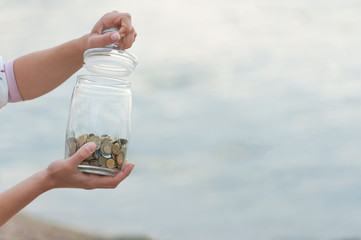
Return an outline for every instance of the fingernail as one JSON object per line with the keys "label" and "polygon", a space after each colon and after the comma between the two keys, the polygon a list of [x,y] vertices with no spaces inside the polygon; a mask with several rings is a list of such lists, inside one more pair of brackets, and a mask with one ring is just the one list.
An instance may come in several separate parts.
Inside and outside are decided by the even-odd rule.
{"label": "fingernail", "polygon": [[93,142],[91,142],[89,143],[84,147],[90,152],[94,152],[96,147],[96,144]]}
{"label": "fingernail", "polygon": [[121,37],[118,32],[114,32],[111,36],[112,41],[116,42],[117,41],[121,38]]}

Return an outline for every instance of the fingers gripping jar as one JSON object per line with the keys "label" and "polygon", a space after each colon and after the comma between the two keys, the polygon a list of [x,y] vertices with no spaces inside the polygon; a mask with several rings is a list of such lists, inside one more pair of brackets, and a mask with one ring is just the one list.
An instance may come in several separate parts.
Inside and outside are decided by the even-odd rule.
{"label": "fingers gripping jar", "polygon": [[77,77],[77,81],[73,91],[70,107],[66,133],[65,156],[67,158],[71,156],[82,146],[88,142],[93,142],[97,145],[95,152],[81,163],[78,167],[82,172],[92,173],[111,176],[117,174],[123,167],[125,162],[131,128],[131,117],[132,99],[130,78],[137,64],[136,57],[128,52],[118,49],[118,45],[114,44],[101,48],[88,49],[84,54],[84,67],[93,74],[87,75],[81,75]]}

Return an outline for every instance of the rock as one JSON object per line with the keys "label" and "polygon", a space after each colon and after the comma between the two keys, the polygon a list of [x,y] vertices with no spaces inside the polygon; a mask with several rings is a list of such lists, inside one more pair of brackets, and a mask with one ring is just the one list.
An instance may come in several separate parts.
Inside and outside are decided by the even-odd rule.
{"label": "rock", "polygon": [[136,236],[118,237],[110,239],[105,237],[90,235],[85,233],[79,232],[62,227],[55,224],[50,223],[46,222],[36,219],[30,217],[22,214],[18,214],[10,220],[0,228],[0,240],[62,240],[128,240],[151,240],[151,238],[144,236]]}

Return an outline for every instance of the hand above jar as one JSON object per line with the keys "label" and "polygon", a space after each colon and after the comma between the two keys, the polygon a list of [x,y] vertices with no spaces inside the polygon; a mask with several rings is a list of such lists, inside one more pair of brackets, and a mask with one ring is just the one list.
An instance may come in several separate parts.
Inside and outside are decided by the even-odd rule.
{"label": "hand above jar", "polygon": [[[119,48],[124,50],[130,48],[134,42],[136,38],[137,34],[134,28],[131,23],[131,15],[127,13],[119,13],[118,11],[114,11],[104,15],[101,19],[97,22],[89,35],[87,43],[87,49],[105,46],[114,43],[118,42]],[[120,29],[116,32],[111,32],[106,34],[102,34],[106,28],[115,28]]]}

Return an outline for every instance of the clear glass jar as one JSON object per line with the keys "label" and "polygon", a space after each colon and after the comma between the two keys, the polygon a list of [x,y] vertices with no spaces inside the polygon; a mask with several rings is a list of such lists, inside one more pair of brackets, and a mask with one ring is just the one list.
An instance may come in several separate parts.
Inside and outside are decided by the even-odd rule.
{"label": "clear glass jar", "polygon": [[84,67],[93,74],[89,75],[81,75],[77,77],[77,81],[73,91],[70,107],[66,133],[65,154],[65,158],[71,157],[83,144],[91,141],[96,143],[96,151],[87,159],[79,165],[79,169],[84,172],[93,173],[103,175],[116,175],[123,167],[126,157],[131,129],[131,118],[132,98],[130,76],[132,74],[137,63],[135,56],[123,50],[117,49],[117,45],[112,44],[103,48],[88,49],[84,54]]}

